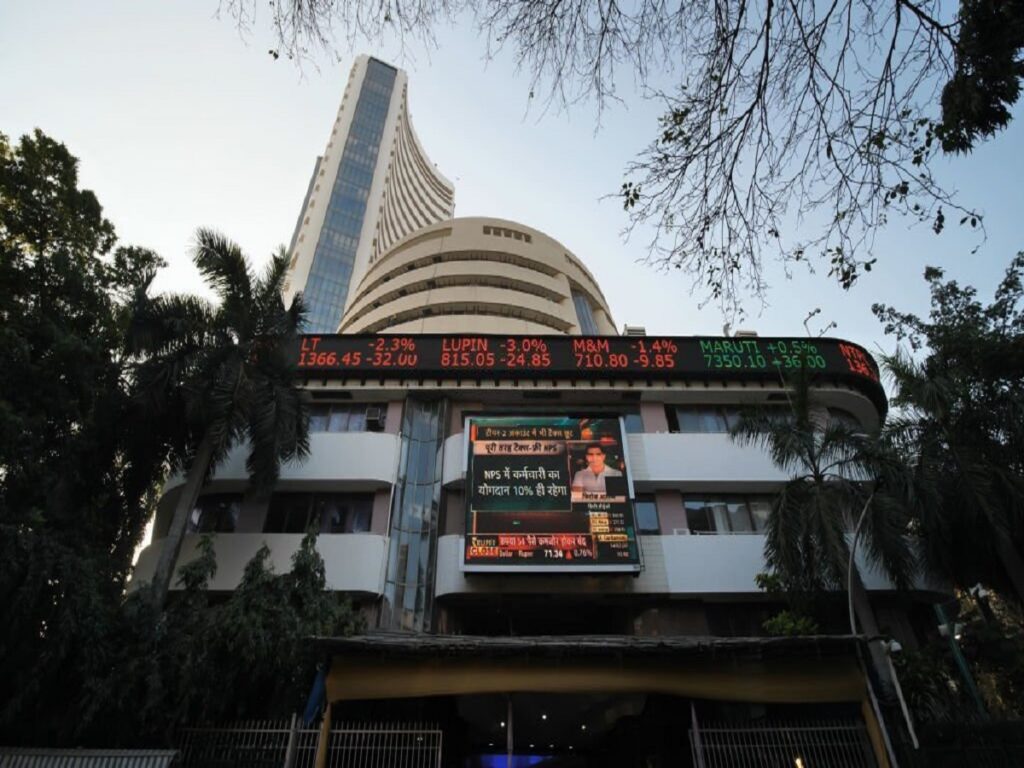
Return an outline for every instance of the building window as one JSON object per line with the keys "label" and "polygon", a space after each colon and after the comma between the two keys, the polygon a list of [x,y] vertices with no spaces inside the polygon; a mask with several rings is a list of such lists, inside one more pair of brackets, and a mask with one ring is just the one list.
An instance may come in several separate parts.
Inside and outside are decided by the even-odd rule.
{"label": "building window", "polygon": [[582,335],[600,335],[590,302],[586,295],[574,289],[571,292],[572,298],[581,330]]}
{"label": "building window", "polygon": [[637,526],[639,533],[656,534],[660,533],[660,526],[655,498],[653,495],[637,495],[634,505]]}
{"label": "building window", "polygon": [[720,497],[684,497],[684,506],[686,511],[688,528],[692,534],[742,534],[763,532],[766,528],[772,505],[772,497],[762,496],[724,496]]}
{"label": "building window", "polygon": [[191,533],[208,533],[235,532],[240,512],[242,494],[208,494],[200,497],[192,511],[188,522],[187,531]]}
{"label": "building window", "polygon": [[308,309],[305,328],[306,332],[336,332],[347,296],[358,243],[366,210],[366,202],[373,179],[396,72],[386,65],[370,60],[357,102],[329,198],[323,225],[314,252],[313,260],[303,296]]}
{"label": "building window", "polygon": [[371,494],[348,495],[340,494],[318,494],[314,496],[313,511],[314,520],[319,520],[321,533],[358,533],[370,531],[373,498]]}
{"label": "building window", "polygon": [[310,433],[327,432],[346,432],[381,431],[384,427],[386,409],[385,405],[375,405],[344,403],[323,403],[310,406],[309,429]]}
{"label": "building window", "polygon": [[670,431],[682,433],[726,433],[738,423],[740,410],[739,406],[707,405],[670,406],[665,407],[669,423]]}
{"label": "building window", "polygon": [[369,531],[373,504],[373,494],[333,493],[276,493],[272,495],[264,529],[268,533],[304,533],[312,529],[321,533],[359,533]]}
{"label": "building window", "polygon": [[[743,407],[739,405],[666,405],[666,413],[670,432],[693,434],[728,433],[739,424]],[[773,420],[783,420],[793,418],[790,409],[784,406],[769,406],[760,410],[769,414]]]}

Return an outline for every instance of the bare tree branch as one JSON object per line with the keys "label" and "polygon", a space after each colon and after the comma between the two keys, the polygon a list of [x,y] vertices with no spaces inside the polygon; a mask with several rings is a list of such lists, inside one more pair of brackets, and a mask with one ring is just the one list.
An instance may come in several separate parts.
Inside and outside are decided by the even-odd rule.
{"label": "bare tree branch", "polygon": [[[931,161],[942,151],[967,151],[977,137],[990,135],[1007,123],[1024,69],[1017,56],[1024,43],[1024,18],[1017,19],[1017,5],[990,0],[962,0],[959,7],[930,0],[565,0],[269,0],[277,38],[286,54],[300,58],[310,45],[332,46],[332,30],[341,30],[350,44],[359,36],[427,39],[438,22],[471,12],[487,40],[487,56],[507,48],[530,79],[530,93],[561,109],[590,98],[599,106],[616,97],[617,78],[626,73],[642,86],[665,73],[677,73],[679,87],[647,92],[665,105],[655,140],[628,167],[620,195],[629,218],[627,234],[651,228],[648,262],[692,274],[696,289],[736,316],[748,296],[765,297],[765,259],[779,259],[784,266],[827,264],[829,274],[847,289],[875,263],[874,236],[895,214],[942,231],[950,215],[981,232],[982,215],[958,202],[953,191],[932,176]],[[241,24],[252,22],[257,0],[223,0],[224,6]],[[957,111],[952,126],[943,123],[949,108]],[[985,45],[995,39],[995,56]]]}

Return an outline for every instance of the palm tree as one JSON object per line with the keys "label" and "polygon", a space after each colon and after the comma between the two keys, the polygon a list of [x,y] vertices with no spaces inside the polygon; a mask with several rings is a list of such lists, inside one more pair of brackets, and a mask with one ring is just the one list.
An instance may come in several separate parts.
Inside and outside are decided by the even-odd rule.
{"label": "palm tree", "polygon": [[239,246],[214,231],[199,229],[192,252],[194,262],[219,301],[213,304],[193,296],[165,295],[150,297],[144,289],[136,296],[128,350],[137,357],[136,383],[148,403],[154,421],[139,428],[162,429],[168,435],[172,454],[186,475],[151,584],[153,600],[160,609],[165,603],[188,520],[205,480],[235,445],[245,440],[250,445],[246,466],[255,489],[268,489],[277,480],[280,463],[308,455],[307,411],[302,393],[295,386],[296,374],[288,349],[300,330],[305,313],[299,296],[286,308],[280,295],[288,264],[283,249],[274,256],[261,276],[254,275]]}
{"label": "palm tree", "polygon": [[973,369],[965,376],[960,366],[941,364],[931,358],[919,363],[900,351],[882,360],[897,389],[893,402],[903,410],[893,423],[902,439],[904,452],[913,457],[916,470],[936,490],[934,503],[920,506],[914,516],[922,538],[924,558],[931,568],[965,589],[980,581],[1003,591],[1012,592],[1024,604],[1024,563],[1018,543],[1024,532],[1024,459],[1018,454],[1024,406],[1012,393],[999,392],[993,384],[986,393],[974,390],[981,372]]}
{"label": "palm tree", "polygon": [[[742,445],[762,447],[789,478],[775,499],[766,526],[765,557],[769,568],[778,575],[786,589],[804,596],[848,590],[862,633],[870,638],[879,636],[879,628],[857,565],[851,565],[850,533],[859,525],[863,551],[869,564],[883,572],[899,590],[907,587],[914,573],[917,559],[907,535],[906,495],[913,486],[906,482],[905,470],[885,439],[880,434],[870,434],[841,420],[820,418],[812,396],[809,375],[800,371],[789,383],[790,413],[781,418],[778,412],[761,409],[745,411],[732,431],[733,439]],[[872,654],[880,680],[888,680],[888,664],[876,642],[872,644]]]}

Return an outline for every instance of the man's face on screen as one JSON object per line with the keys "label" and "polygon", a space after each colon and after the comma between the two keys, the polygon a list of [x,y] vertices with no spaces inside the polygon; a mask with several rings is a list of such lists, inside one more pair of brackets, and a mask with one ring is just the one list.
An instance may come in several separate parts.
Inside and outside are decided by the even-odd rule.
{"label": "man's face on screen", "polygon": [[597,475],[605,469],[605,453],[599,448],[595,447],[587,448],[586,455],[586,460],[590,469]]}

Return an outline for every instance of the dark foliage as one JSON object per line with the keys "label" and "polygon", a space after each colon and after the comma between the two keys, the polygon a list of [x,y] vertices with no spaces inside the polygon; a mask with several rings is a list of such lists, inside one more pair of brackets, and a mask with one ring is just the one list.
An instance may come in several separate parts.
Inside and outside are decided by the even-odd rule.
{"label": "dark foliage", "polygon": [[1017,102],[1020,92],[1020,81],[1024,74],[1024,60],[1020,57],[1024,44],[1024,2],[1013,0],[998,2],[991,0],[961,0],[955,71],[941,93],[942,117],[940,131],[943,149],[948,152],[968,152],[981,140],[1006,127],[1011,118],[1010,108]]}
{"label": "dark foliage", "polygon": [[[324,589],[324,565],[307,535],[287,575],[271,574],[265,547],[248,567],[242,587],[225,601],[210,597],[204,589],[215,568],[208,541],[203,556],[183,569],[184,592],[163,613],[143,589],[124,598],[132,557],[152,513],[159,486],[172,462],[187,456],[201,431],[211,429],[218,453],[243,434],[255,437],[250,467],[267,484],[275,479],[278,458],[303,451],[306,427],[300,396],[293,390],[281,346],[267,342],[294,328],[302,306],[284,310],[277,289],[284,266],[276,258],[263,278],[252,279],[237,248],[213,233],[200,232],[197,263],[223,296],[219,308],[190,297],[148,297],[147,290],[161,259],[147,250],[117,247],[115,232],[92,192],[78,188],[77,162],[64,146],[37,131],[13,146],[0,134],[0,617],[0,744],[106,746],[169,743],[173,729],[185,722],[238,717],[274,717],[289,714],[301,705],[317,661],[300,638],[310,634],[343,634],[355,625],[350,604]],[[244,403],[223,398],[230,376]]]}
{"label": "dark foliage", "polygon": [[1003,593],[1024,596],[1024,408],[1024,256],[1014,258],[990,305],[981,304],[974,289],[945,279],[941,270],[929,269],[925,274],[932,292],[932,310],[927,320],[877,304],[873,311],[885,324],[885,330],[924,354],[918,360],[900,352],[885,360],[896,390],[893,402],[900,410],[890,422],[923,485],[934,489],[933,496],[915,510],[916,523],[925,544],[925,553],[932,567],[966,589],[980,581]]}
{"label": "dark foliage", "polygon": [[790,381],[790,417],[781,419],[775,411],[746,410],[731,435],[740,444],[762,448],[789,478],[774,500],[766,531],[765,558],[772,572],[761,586],[790,594],[798,609],[803,609],[824,591],[848,589],[849,539],[863,513],[859,550],[871,564],[887,575],[898,588],[906,588],[917,568],[915,555],[906,538],[909,520],[899,500],[907,483],[903,464],[877,429],[868,431],[828,417],[825,409],[815,402],[810,377],[802,368]]}
{"label": "dark foliage", "polygon": [[206,593],[208,583],[217,570],[211,538],[203,537],[199,556],[180,571],[182,589],[161,614],[142,592],[129,596],[111,637],[119,640],[105,645],[103,663],[109,672],[93,676],[83,694],[80,739],[109,746],[173,744],[175,730],[183,725],[217,723],[235,720],[285,718],[303,707],[321,657],[302,639],[312,636],[340,636],[353,632],[360,624],[347,599],[325,589],[324,563],[315,548],[316,534],[308,533],[292,559],[292,568],[287,574],[274,574],[265,545],[247,565],[241,585],[225,598],[217,599]]}
{"label": "dark foliage", "polygon": [[126,300],[162,264],[157,255],[143,249],[116,247],[116,235],[92,192],[78,188],[77,161],[64,146],[38,131],[13,145],[0,134],[0,604],[4,621],[0,638],[0,741],[38,737],[58,740],[76,719],[71,701],[52,692],[77,689],[91,673],[94,655],[120,602],[133,554],[149,515],[151,498],[165,469],[167,445],[160,432],[136,429],[145,419],[131,395],[122,349],[127,319]]}
{"label": "dark foliage", "polygon": [[127,344],[138,363],[132,368],[142,399],[158,421],[178,424],[186,436],[172,457],[188,477],[177,503],[153,579],[153,596],[159,606],[166,599],[188,518],[204,481],[233,447],[243,442],[249,448],[246,466],[254,489],[266,492],[277,480],[281,463],[303,458],[308,454],[308,417],[304,393],[296,386],[297,374],[290,351],[303,324],[304,310],[300,294],[286,307],[280,294],[289,263],[283,249],[273,256],[263,274],[255,276],[239,246],[213,230],[199,229],[192,259],[218,299],[214,305],[192,296],[166,295],[151,297],[146,287],[136,292]]}

